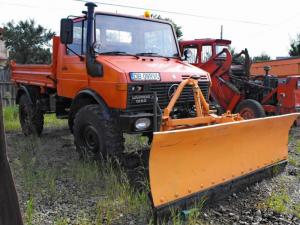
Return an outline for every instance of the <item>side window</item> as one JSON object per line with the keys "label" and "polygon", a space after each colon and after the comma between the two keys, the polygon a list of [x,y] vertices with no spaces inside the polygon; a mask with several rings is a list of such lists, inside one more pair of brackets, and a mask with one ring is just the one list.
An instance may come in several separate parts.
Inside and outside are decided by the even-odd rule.
{"label": "side window", "polygon": [[68,45],[68,47],[73,51],[68,50],[67,49],[67,54],[70,55],[75,55],[72,51],[80,55],[81,55],[85,54],[86,32],[86,21],[81,20],[83,21],[74,22],[73,27],[73,43]]}
{"label": "side window", "polygon": [[212,46],[210,45],[205,45],[203,46],[202,47],[201,58],[201,62],[204,63],[208,61],[212,56]]}
{"label": "side window", "polygon": [[187,58],[187,61],[192,64],[197,64],[198,62],[198,50],[196,46],[191,46],[187,47],[184,47],[183,52],[187,50],[191,52],[192,53],[190,57]]}

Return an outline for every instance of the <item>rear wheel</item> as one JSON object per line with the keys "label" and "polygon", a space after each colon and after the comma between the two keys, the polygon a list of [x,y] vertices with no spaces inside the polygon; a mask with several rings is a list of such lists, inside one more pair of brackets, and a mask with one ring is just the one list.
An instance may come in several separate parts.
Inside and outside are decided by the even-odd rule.
{"label": "rear wheel", "polygon": [[266,115],[264,110],[261,104],[258,102],[252,99],[246,99],[239,103],[239,104],[237,107],[235,112],[240,114],[244,119],[249,119],[265,117]]}
{"label": "rear wheel", "polygon": [[96,104],[93,104],[82,107],[78,112],[75,117],[73,131],[75,144],[78,151],[81,157],[86,158],[92,158],[96,159],[105,158],[108,156],[115,159],[120,157],[124,149],[123,136],[122,132],[118,125],[117,120],[107,111],[102,109],[100,105]]}
{"label": "rear wheel", "polygon": [[43,130],[44,122],[44,115],[43,113],[36,104],[31,103],[30,99],[29,98],[26,94],[24,94],[20,97],[19,106],[19,118],[22,130],[25,136],[32,135],[36,135],[40,136]]}

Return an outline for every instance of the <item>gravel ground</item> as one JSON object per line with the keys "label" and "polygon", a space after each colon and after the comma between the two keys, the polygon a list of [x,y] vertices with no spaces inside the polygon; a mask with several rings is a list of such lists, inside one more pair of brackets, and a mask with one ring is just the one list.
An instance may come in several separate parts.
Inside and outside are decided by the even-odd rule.
{"label": "gravel ground", "polygon": [[[82,225],[99,224],[147,224],[151,216],[147,196],[132,192],[126,185],[117,186],[125,183],[117,178],[111,179],[109,171],[99,173],[99,165],[93,164],[86,164],[78,160],[78,156],[73,143],[73,138],[66,127],[57,129],[46,129],[41,138],[26,138],[19,132],[8,133],[7,137],[9,162],[10,161],[23,214],[26,224],[55,224],[59,225],[72,224]],[[274,178],[252,186],[241,192],[235,193],[226,199],[208,207],[202,209],[195,224],[300,224],[300,143],[296,144],[300,137],[300,128],[293,128],[290,135],[289,148],[289,164],[284,173]]]}

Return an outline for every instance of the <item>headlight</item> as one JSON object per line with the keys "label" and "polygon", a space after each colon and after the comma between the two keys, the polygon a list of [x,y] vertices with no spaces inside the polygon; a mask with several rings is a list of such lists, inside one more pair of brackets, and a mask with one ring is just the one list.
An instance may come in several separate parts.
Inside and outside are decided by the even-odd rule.
{"label": "headlight", "polygon": [[145,130],[150,127],[151,122],[149,118],[141,118],[137,119],[134,125],[137,130]]}
{"label": "headlight", "polygon": [[298,80],[297,83],[297,88],[300,88],[300,80]]}
{"label": "headlight", "polygon": [[160,74],[156,72],[149,72],[145,73],[137,72],[130,72],[129,75],[130,75],[130,79],[133,81],[160,81]]}

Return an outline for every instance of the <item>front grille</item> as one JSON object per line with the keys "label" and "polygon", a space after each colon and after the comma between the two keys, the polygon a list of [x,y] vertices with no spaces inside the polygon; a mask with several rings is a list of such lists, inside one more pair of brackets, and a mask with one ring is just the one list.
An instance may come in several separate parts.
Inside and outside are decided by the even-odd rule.
{"label": "front grille", "polygon": [[[128,109],[152,109],[153,105],[153,99],[152,99],[146,103],[144,102],[137,103],[132,101],[132,96],[135,95],[145,95],[149,94],[152,96],[154,92],[157,92],[158,102],[161,108],[165,108],[168,104],[170,100],[168,94],[170,87],[175,84],[180,84],[175,82],[173,83],[155,83],[144,85],[146,84],[140,84],[144,87],[142,92],[135,92],[131,91],[131,86],[129,86],[128,91]],[[191,86],[186,86],[181,94],[181,95],[178,100],[176,106],[188,103],[194,103],[194,98]],[[208,100],[209,96],[209,84],[211,84],[207,81],[201,81],[200,83],[199,81],[199,86],[205,98]]]}

